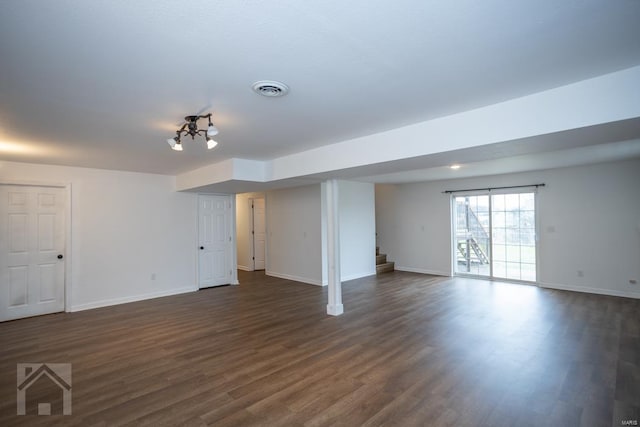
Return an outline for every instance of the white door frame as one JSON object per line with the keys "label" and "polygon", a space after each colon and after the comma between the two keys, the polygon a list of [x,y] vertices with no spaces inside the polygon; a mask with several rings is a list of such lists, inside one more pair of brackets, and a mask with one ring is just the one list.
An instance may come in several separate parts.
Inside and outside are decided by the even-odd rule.
{"label": "white door frame", "polygon": [[[223,196],[227,197],[230,203],[231,211],[230,209],[229,227],[228,231],[231,239],[229,248],[230,252],[229,257],[230,261],[227,267],[231,269],[232,272],[230,282],[231,285],[238,285],[237,264],[237,248],[236,225],[236,198],[233,194],[215,193],[197,193],[196,202],[196,231],[194,247],[199,248],[200,230],[200,220],[199,222],[200,209],[199,196]],[[195,290],[200,290],[200,266],[199,268],[200,259],[199,250],[196,249],[196,277]]]}
{"label": "white door frame", "polygon": [[64,281],[64,312],[72,312],[72,276],[71,272],[72,262],[71,256],[72,252],[72,197],[72,183],[64,183],[33,181],[17,181],[0,179],[0,185],[8,185],[34,187],[49,187],[65,189],[65,193],[66,199],[64,216],[65,220],[64,245],[65,248],[64,253],[65,266]]}
{"label": "white door frame", "polygon": [[265,220],[265,261],[265,270],[266,272],[267,258],[267,239],[268,233],[266,229],[266,196],[260,196],[258,197],[252,197],[248,198],[249,210],[250,214],[249,231],[249,242],[251,261],[251,271],[255,271],[255,245],[254,222],[254,207],[253,201],[261,199],[264,200],[265,208],[265,214],[264,212]]}
{"label": "white door frame", "polygon": [[[456,276],[474,278],[484,280],[492,280],[511,283],[522,284],[540,287],[540,244],[539,237],[540,233],[539,206],[539,194],[537,187],[531,190],[513,191],[506,189],[499,191],[483,191],[483,190],[464,192],[459,192],[471,196],[476,196],[489,195],[489,213],[490,229],[489,233],[490,239],[490,276],[482,276],[469,273],[456,273],[457,254],[456,231],[457,223],[455,198],[463,194],[450,194],[450,204],[451,234],[450,238],[451,246],[451,277]],[[492,219],[493,213],[491,196],[497,194],[519,194],[522,193],[534,193],[534,203],[535,245],[536,267],[536,281],[529,281],[505,278],[494,277],[493,268],[493,228]]]}
{"label": "white door frame", "polygon": [[254,242],[253,225],[254,221],[253,214],[253,203],[254,197],[250,197],[247,199],[249,216],[248,227],[248,239],[249,237],[248,245],[250,249],[251,263],[250,267],[250,271],[255,271],[255,253]]}

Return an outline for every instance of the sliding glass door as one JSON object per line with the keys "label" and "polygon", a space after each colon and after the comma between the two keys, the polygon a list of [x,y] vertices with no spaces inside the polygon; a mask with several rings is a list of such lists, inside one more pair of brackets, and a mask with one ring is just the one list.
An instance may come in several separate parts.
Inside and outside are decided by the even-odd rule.
{"label": "sliding glass door", "polygon": [[519,194],[503,194],[491,196],[492,222],[493,276],[499,278],[503,278],[515,280],[536,281],[535,209],[535,193],[521,193]]}
{"label": "sliding glass door", "polygon": [[455,254],[455,274],[461,274],[536,282],[536,248],[535,193],[529,193],[466,195],[454,196],[454,213],[453,242]]}
{"label": "sliding glass door", "polygon": [[490,276],[491,245],[490,228],[490,203],[488,195],[480,195],[476,196],[469,196],[455,197],[455,231],[454,242],[456,253],[456,273],[470,274],[482,276]]}

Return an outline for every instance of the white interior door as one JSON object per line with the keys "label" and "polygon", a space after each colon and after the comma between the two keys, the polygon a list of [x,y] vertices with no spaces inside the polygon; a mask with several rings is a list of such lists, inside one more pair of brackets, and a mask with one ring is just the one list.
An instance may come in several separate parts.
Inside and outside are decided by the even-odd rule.
{"label": "white interior door", "polygon": [[199,287],[203,288],[231,283],[232,278],[231,257],[231,200],[229,196],[199,195]]}
{"label": "white interior door", "polygon": [[266,232],[265,209],[265,199],[263,198],[252,200],[253,205],[253,246],[254,270],[265,270],[265,248]]}
{"label": "white interior door", "polygon": [[6,185],[0,185],[0,321],[64,311],[65,227],[66,190],[62,188]]}

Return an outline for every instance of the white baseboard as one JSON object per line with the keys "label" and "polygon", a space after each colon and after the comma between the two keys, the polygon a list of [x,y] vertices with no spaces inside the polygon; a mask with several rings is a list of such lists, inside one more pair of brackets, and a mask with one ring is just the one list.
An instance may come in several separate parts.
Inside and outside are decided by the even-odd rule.
{"label": "white baseboard", "polygon": [[640,292],[625,291],[597,288],[582,287],[573,285],[568,285],[547,283],[539,282],[539,286],[543,288],[572,291],[579,292],[596,294],[603,295],[629,298],[640,299]]}
{"label": "white baseboard", "polygon": [[245,271],[255,271],[251,268],[243,265],[239,265],[238,263],[237,268],[237,269]]}
{"label": "white baseboard", "polygon": [[344,313],[344,309],[343,304],[336,305],[332,305],[328,304],[327,307],[327,314],[330,315],[334,316],[338,316]]}
{"label": "white baseboard", "polygon": [[298,276],[280,273],[265,270],[265,274],[268,276],[276,277],[295,281],[303,283],[308,284],[319,286],[323,286],[322,281],[317,280]]}
{"label": "white baseboard", "polygon": [[351,280],[353,280],[364,277],[372,276],[376,275],[376,271],[375,270],[373,271],[353,274],[345,276],[342,276],[341,281],[343,282]]}
{"label": "white baseboard", "polygon": [[395,270],[399,271],[410,272],[425,274],[434,275],[440,276],[451,277],[450,273],[440,271],[424,269],[409,267],[399,266],[395,266]]}
{"label": "white baseboard", "polygon": [[145,300],[149,299],[180,294],[197,291],[199,289],[192,287],[183,287],[185,288],[180,288],[144,294],[112,299],[103,300],[72,306],[70,311],[75,312],[98,308]]}

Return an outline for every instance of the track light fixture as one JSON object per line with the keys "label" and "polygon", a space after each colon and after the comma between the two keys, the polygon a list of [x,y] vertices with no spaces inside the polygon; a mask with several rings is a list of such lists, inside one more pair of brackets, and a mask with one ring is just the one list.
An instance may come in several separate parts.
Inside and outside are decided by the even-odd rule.
{"label": "track light fixture", "polygon": [[[218,129],[213,124],[211,120],[212,112],[205,115],[193,115],[185,117],[185,123],[176,132],[176,136],[167,140],[167,142],[174,151],[184,151],[181,142],[181,136],[188,135],[195,139],[195,135],[205,136],[207,144],[207,148],[211,149],[217,146],[218,144],[212,137],[218,134]],[[197,123],[199,119],[203,119],[208,118],[208,127],[205,129],[198,129]]]}

